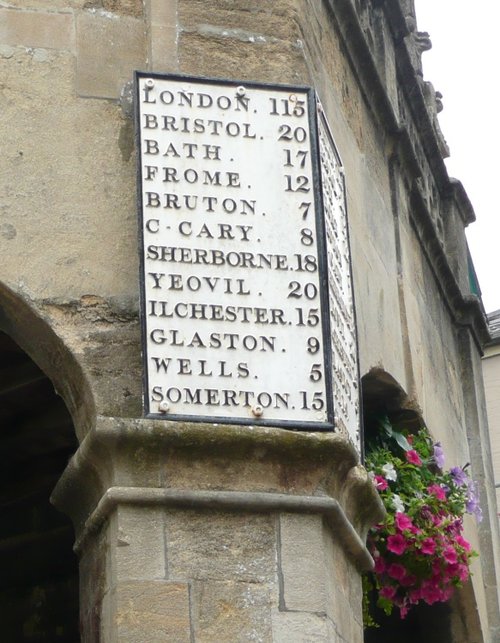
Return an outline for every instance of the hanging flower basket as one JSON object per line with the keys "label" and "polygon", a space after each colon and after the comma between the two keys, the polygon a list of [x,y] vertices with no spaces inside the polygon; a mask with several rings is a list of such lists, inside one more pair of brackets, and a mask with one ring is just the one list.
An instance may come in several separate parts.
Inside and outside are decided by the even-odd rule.
{"label": "hanging flower basket", "polygon": [[476,483],[470,479],[464,468],[455,467],[445,472],[443,451],[439,443],[433,443],[427,429],[422,429],[415,435],[407,435],[395,431],[386,418],[381,424],[381,433],[367,455],[365,465],[375,484],[387,511],[386,520],[369,531],[368,546],[375,561],[375,566],[372,583],[368,577],[364,578],[365,594],[364,616],[366,626],[377,625],[369,612],[367,594],[371,589],[377,593],[377,605],[390,615],[396,605],[399,609],[400,618],[405,618],[411,607],[423,602],[430,604],[447,601],[455,589],[470,577],[470,561],[476,554],[462,534],[464,513],[473,513],[481,521],[481,511],[478,501]]}

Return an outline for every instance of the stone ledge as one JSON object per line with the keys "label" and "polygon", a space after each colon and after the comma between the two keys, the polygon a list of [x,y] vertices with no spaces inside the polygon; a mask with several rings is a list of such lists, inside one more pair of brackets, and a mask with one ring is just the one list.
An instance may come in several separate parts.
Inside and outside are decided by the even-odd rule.
{"label": "stone ledge", "polygon": [[308,496],[294,496],[285,494],[225,491],[190,491],[175,489],[140,488],[126,487],[114,487],[107,490],[86,522],[74,546],[76,552],[80,552],[84,547],[88,537],[98,531],[111,514],[118,506],[129,505],[205,510],[209,509],[220,511],[291,513],[323,515],[348,554],[356,564],[360,571],[373,569],[373,559],[337,501],[332,498]]}
{"label": "stone ledge", "polygon": [[302,433],[269,427],[198,424],[148,420],[99,417],[95,426],[86,437],[71,460],[53,492],[52,503],[73,518],[79,548],[89,535],[96,532],[116,506],[121,504],[251,512],[318,513],[322,514],[361,568],[370,567],[371,559],[363,543],[368,527],[382,519],[384,512],[379,496],[363,468],[352,445],[337,434]]}

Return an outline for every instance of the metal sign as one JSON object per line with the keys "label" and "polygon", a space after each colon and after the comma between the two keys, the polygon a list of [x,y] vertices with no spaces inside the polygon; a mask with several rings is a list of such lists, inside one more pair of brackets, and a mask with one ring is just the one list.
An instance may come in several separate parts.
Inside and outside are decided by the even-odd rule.
{"label": "metal sign", "polygon": [[318,133],[326,241],[330,321],[333,374],[333,395],[335,403],[335,429],[349,439],[359,448],[361,439],[360,432],[360,401],[359,368],[354,299],[353,295],[349,237],[345,196],[344,173],[324,112],[318,102]]}
{"label": "metal sign", "polygon": [[136,87],[141,245],[143,350],[145,369],[145,410],[147,417],[285,426],[310,430],[331,430],[334,426],[332,339],[329,308],[328,272],[318,152],[316,98],[312,89],[137,73]]}

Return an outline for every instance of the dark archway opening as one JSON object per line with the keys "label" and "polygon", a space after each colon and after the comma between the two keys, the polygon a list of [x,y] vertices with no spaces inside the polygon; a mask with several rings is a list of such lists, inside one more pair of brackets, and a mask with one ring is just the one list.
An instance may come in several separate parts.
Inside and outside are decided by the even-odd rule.
{"label": "dark archway opening", "polygon": [[[420,604],[412,608],[405,619],[401,619],[397,607],[389,617],[376,607],[376,598],[373,592],[370,598],[371,612],[379,628],[365,628],[364,639],[365,643],[420,643],[452,643],[451,608],[449,604],[437,603],[432,605]],[[388,418],[392,426],[400,430],[404,429],[410,432],[417,432],[424,424],[422,416],[408,398],[404,390],[389,374],[381,369],[373,369],[362,378],[363,432],[365,449],[369,449],[370,442],[376,435],[379,430],[379,419],[384,416]]]}
{"label": "dark archway opening", "polygon": [[51,382],[29,357],[8,335],[0,332],[0,440],[1,476],[0,497],[1,506],[0,537],[0,606],[1,640],[11,643],[23,642],[36,643],[76,643],[80,640],[78,622],[78,563],[72,549],[74,538],[72,526],[68,518],[56,510],[49,502],[51,492],[77,446],[72,420],[63,401],[55,392]]}
{"label": "dark archway opening", "polygon": [[451,621],[450,620],[451,612],[450,605],[443,603],[439,603],[430,606],[423,604],[413,607],[403,621],[399,616],[399,610],[395,609],[390,616],[386,616],[382,610],[374,610],[376,621],[380,627],[365,629],[364,642],[367,643],[452,643]]}

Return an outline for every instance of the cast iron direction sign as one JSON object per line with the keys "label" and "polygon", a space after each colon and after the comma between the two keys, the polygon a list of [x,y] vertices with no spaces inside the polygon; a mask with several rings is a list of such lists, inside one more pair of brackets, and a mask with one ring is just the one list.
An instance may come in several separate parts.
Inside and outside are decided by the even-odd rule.
{"label": "cast iron direction sign", "polygon": [[318,144],[316,98],[311,88],[228,82],[197,78],[136,73],[136,87],[141,245],[143,350],[145,369],[145,412],[148,417],[286,426],[311,430],[334,428],[332,341],[327,259]]}

